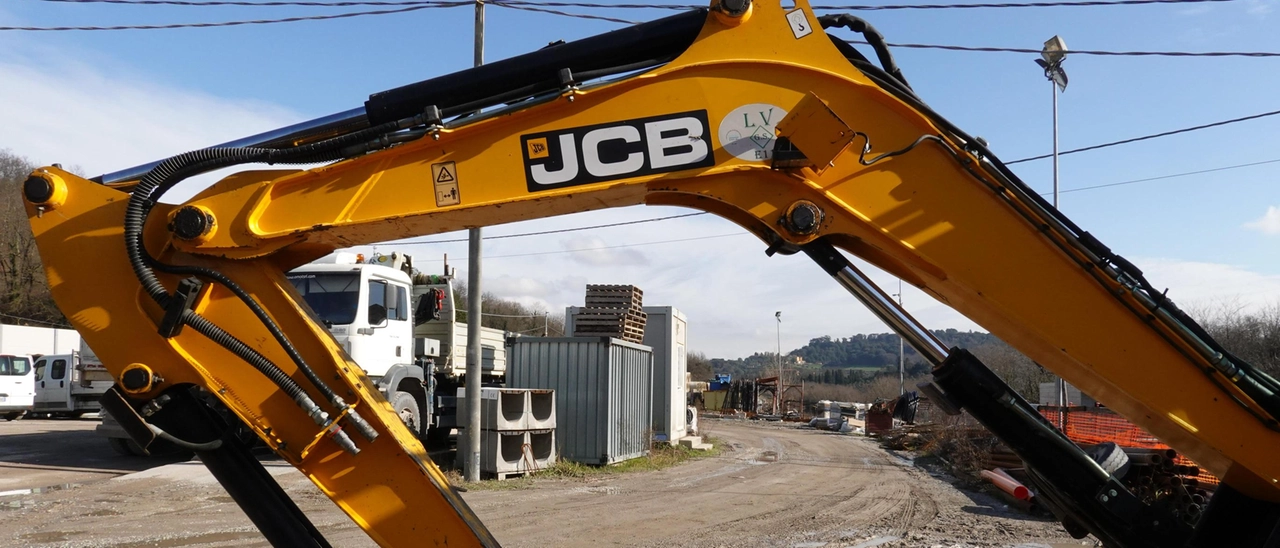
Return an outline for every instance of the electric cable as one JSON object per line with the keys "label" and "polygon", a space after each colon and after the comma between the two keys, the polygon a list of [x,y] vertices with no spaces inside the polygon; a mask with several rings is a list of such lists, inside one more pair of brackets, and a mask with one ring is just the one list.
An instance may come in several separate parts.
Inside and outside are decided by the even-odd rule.
{"label": "electric cable", "polygon": [[[1133,184],[1181,177],[1243,168],[1275,163],[1280,163],[1280,158],[1268,160],[1239,164],[1186,172],[1165,175],[1098,185],[1059,190],[1059,193],[1065,193],[1100,189]],[[1041,193],[1046,196],[1053,193]]]}
{"label": "electric cable", "polygon": [[[1237,0],[1086,0],[1079,1],[925,4],[879,4],[815,5],[811,9],[824,11],[831,10],[866,11],[955,9],[1045,8],[1050,7],[1085,7],[1209,3],[1225,3]],[[303,0],[273,0],[258,2],[242,0],[40,0],[55,3],[183,6],[194,7],[229,6],[270,7],[344,7],[367,6],[400,6],[436,4],[439,0],[348,0],[333,2],[323,2]],[[522,1],[514,3],[547,7],[571,7],[601,9],[652,9],[681,10],[701,8],[706,5],[682,4],[652,4],[549,1]]]}
{"label": "electric cable", "polygon": [[265,19],[213,22],[161,24],[151,25],[80,26],[61,26],[43,27],[21,26],[0,26],[0,31],[29,31],[36,32],[59,31],[113,31],[136,30],[157,30],[195,28],[207,28],[286,23],[340,19],[364,16],[396,14],[436,8],[444,8],[474,5],[474,2],[459,1],[425,5],[418,5],[395,9],[366,11],[324,15],[300,16],[276,19]]}
{"label": "electric cable", "polygon": [[[537,256],[574,253],[626,248],[675,243],[749,235],[747,232],[733,233],[677,239],[655,241],[577,249],[527,253],[489,256],[485,255],[485,260],[492,259]],[[444,259],[427,259],[427,261],[438,262]],[[466,261],[465,256],[459,260]]]}
{"label": "electric cable", "polygon": [[[1126,144],[1185,133],[1273,116],[1280,114],[1280,110],[1267,112],[1226,120],[1163,132],[1126,139],[1059,152],[1059,156],[1101,149]],[[1004,166],[1031,161],[1052,158],[1053,153],[1003,162]]]}
{"label": "electric cable", "polygon": [[74,327],[69,325],[52,322],[19,316],[4,313],[0,313],[0,317],[4,317],[16,320],[40,324],[51,327],[65,329],[74,329]]}
{"label": "electric cable", "polygon": [[[704,212],[692,213],[630,221],[543,231],[491,236],[484,236],[482,240],[493,240],[532,236],[546,235],[624,226],[698,216],[708,215]],[[468,238],[460,238],[456,239],[421,241],[394,242],[376,244],[380,246],[424,245],[431,244],[458,243],[468,242]]]}
{"label": "electric cable", "polygon": [[[1126,57],[1213,57],[1280,58],[1280,52],[1271,52],[1259,51],[1255,52],[1231,51],[1192,52],[1182,51],[1124,51],[1102,50],[1069,50],[1067,55]],[[908,49],[925,49],[967,52],[1012,53],[1041,55],[1042,50],[1031,48],[992,47],[982,46],[966,46],[939,44],[901,43],[887,43],[889,47]],[[856,40],[845,40],[851,44],[870,45],[867,41]]]}

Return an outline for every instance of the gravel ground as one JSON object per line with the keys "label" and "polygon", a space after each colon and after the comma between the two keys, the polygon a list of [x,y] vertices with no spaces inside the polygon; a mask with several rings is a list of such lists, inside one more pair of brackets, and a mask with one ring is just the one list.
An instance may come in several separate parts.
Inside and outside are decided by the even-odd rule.
{"label": "gravel ground", "polygon": [[[909,457],[887,452],[870,440],[781,424],[708,420],[702,426],[725,445],[722,454],[666,470],[582,479],[543,479],[516,490],[472,490],[463,496],[505,546],[848,547],[975,547],[1061,548],[1095,545],[1070,539],[1056,523],[1030,518],[985,495],[955,488],[950,477],[915,466]],[[17,430],[44,421],[20,421],[22,428],[0,424],[0,485],[30,485],[32,474],[58,488],[40,492],[0,495],[0,545],[43,547],[255,547],[268,545],[198,462],[168,464],[137,473],[125,473],[148,465],[113,460],[105,443],[80,445],[80,459],[106,459],[101,466],[88,467],[64,460],[53,465],[33,464],[53,439],[78,436],[87,427],[36,428],[44,433],[16,435]],[[271,471],[334,546],[374,546],[359,529],[301,475],[284,464],[268,462]],[[58,473],[79,478],[63,482]]]}

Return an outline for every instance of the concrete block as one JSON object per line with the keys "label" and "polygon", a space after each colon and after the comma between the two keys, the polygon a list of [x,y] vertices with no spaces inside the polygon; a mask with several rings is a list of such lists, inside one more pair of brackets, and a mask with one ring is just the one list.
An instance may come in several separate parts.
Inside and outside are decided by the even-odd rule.
{"label": "concrete block", "polygon": [[[483,387],[481,391],[481,427],[486,430],[503,431],[521,431],[529,429],[529,391],[520,389],[494,388]],[[457,415],[460,424],[465,424],[469,408],[465,396],[465,389],[458,388]]]}
{"label": "concrete block", "polygon": [[711,444],[702,442],[702,438],[699,436],[687,436],[679,440],[680,445],[693,450],[709,450],[715,447]]}
{"label": "concrete block", "polygon": [[554,390],[544,389],[528,389],[528,401],[529,405],[527,423],[529,429],[538,430],[552,429],[556,428],[556,407]]}

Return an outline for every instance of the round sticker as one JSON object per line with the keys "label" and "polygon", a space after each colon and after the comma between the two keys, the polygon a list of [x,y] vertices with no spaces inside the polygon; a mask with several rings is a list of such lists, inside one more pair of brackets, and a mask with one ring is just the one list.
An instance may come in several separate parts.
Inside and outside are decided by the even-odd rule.
{"label": "round sticker", "polygon": [[771,104],[757,103],[742,106],[733,110],[720,122],[718,130],[719,141],[725,150],[739,159],[762,162],[771,160],[775,142],[775,125],[786,116],[787,111],[780,107]]}

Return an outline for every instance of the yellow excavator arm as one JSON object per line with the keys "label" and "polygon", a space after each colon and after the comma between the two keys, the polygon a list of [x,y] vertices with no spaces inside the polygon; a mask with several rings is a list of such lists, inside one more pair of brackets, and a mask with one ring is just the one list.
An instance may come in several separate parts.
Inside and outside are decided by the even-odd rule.
{"label": "yellow excavator arm", "polygon": [[[1232,358],[1144,280],[1139,271],[1046,204],[979,142],[947,123],[915,96],[873,28],[851,16],[814,16],[805,0],[786,10],[775,1],[722,0],[712,6],[375,95],[363,108],[309,126],[312,131],[261,136],[249,145],[212,148],[171,158],[144,171],[87,180],[55,167],[39,168],[23,188],[32,225],[56,303],[116,376],[141,438],[160,436],[192,444],[273,543],[325,544],[278,487],[261,497],[232,477],[250,465],[233,450],[235,433],[251,432],[306,475],[381,546],[497,544],[365,376],[302,302],[284,272],[344,247],[591,210],[643,204],[687,207],[720,215],[756,235],[770,253],[807,253],[902,332],[939,366],[933,394],[973,413],[1006,438],[1064,439],[1040,419],[1021,416],[1024,435],[1006,428],[974,398],[985,397],[1025,416],[1026,404],[993,377],[957,381],[966,352],[944,348],[866,285],[841,252],[859,257],[920,288],[1189,456],[1240,495],[1267,508],[1280,500],[1280,447],[1273,380]],[[1033,468],[1080,467],[1100,482],[1084,495],[1062,494],[1058,514],[1119,545],[1159,545],[1168,532],[1132,539],[1107,519],[1145,520],[1149,515],[1109,503],[1112,478],[1084,464],[1058,464],[1029,447],[1018,450]],[[224,179],[179,206],[157,202],[173,183],[200,172],[244,163],[325,164],[311,169],[243,171]],[[864,33],[875,49],[880,67],[823,30],[834,25]],[[277,498],[276,511],[240,499]]]}

